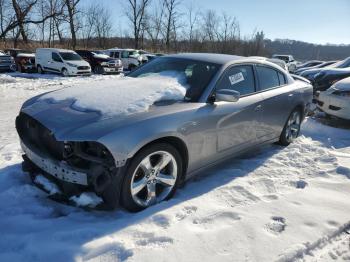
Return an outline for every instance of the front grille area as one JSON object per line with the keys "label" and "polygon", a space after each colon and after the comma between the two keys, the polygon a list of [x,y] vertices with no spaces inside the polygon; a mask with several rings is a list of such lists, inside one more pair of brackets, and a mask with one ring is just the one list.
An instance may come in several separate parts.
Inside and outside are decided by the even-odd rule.
{"label": "front grille area", "polygon": [[57,160],[62,160],[63,158],[64,143],[56,140],[52,132],[44,126],[39,122],[30,116],[26,114],[21,112],[19,116],[16,119],[16,128],[19,135],[21,139],[26,146],[32,150],[41,152]]}
{"label": "front grille area", "polygon": [[87,70],[90,68],[87,66],[78,66],[77,69],[80,70]]}

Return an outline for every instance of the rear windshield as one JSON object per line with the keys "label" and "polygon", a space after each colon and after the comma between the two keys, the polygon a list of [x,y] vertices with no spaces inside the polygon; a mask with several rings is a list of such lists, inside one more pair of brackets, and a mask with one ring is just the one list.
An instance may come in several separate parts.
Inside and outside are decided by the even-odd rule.
{"label": "rear windshield", "polygon": [[75,61],[82,60],[82,59],[78,54],[71,52],[61,52],[59,53],[63,60],[70,61]]}
{"label": "rear windshield", "polygon": [[172,72],[172,75],[177,75],[184,79],[184,84],[187,88],[186,98],[185,96],[186,101],[197,102],[200,97],[214,76],[218,71],[221,65],[207,62],[188,59],[181,58],[167,57],[160,57],[147,63],[143,66],[130,73],[128,76],[137,78],[138,77],[143,77],[149,75],[160,74],[170,72]]}

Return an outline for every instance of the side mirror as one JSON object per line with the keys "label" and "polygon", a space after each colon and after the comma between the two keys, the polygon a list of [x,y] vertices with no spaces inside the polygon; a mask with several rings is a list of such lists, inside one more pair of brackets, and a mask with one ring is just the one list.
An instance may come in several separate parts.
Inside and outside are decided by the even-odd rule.
{"label": "side mirror", "polygon": [[217,90],[216,93],[215,98],[216,96],[216,101],[236,102],[238,101],[240,97],[240,93],[238,91],[227,89],[220,89],[222,90]]}

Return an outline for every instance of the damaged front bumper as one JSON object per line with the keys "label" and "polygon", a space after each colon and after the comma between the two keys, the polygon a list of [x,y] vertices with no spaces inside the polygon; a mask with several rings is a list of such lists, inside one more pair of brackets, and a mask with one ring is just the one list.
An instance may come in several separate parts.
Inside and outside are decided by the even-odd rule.
{"label": "damaged front bumper", "polygon": [[42,170],[48,174],[60,180],[67,182],[85,186],[88,186],[87,174],[82,171],[75,170],[70,167],[62,161],[59,162],[42,156],[34,152],[30,149],[21,141],[21,147],[27,158],[34,164]]}

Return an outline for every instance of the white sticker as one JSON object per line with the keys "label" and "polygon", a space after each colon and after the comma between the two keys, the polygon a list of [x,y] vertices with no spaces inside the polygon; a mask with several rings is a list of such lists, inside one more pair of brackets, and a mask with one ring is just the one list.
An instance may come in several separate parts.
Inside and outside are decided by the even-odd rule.
{"label": "white sticker", "polygon": [[245,80],[243,75],[240,71],[239,73],[229,76],[229,78],[231,85],[233,85]]}

